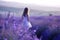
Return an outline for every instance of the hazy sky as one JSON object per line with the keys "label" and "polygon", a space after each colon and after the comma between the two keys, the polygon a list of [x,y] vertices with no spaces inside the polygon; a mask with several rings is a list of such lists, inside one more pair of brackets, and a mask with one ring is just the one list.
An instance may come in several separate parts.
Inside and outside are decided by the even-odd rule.
{"label": "hazy sky", "polygon": [[1,1],[13,2],[23,3],[28,4],[33,4],[43,6],[55,7],[60,7],[60,0],[3,0]]}

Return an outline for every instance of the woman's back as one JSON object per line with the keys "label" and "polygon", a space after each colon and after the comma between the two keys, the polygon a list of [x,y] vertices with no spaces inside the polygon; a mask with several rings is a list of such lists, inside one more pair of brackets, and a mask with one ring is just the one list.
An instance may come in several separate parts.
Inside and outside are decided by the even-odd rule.
{"label": "woman's back", "polygon": [[32,26],[31,24],[30,21],[28,21],[27,17],[24,16],[23,18],[23,22],[22,22],[24,27],[27,28],[33,27]]}
{"label": "woman's back", "polygon": [[22,19],[23,23],[22,21],[23,27],[25,27],[27,29],[31,28],[32,26],[29,20],[28,10],[29,12],[28,8],[25,8],[22,16]]}

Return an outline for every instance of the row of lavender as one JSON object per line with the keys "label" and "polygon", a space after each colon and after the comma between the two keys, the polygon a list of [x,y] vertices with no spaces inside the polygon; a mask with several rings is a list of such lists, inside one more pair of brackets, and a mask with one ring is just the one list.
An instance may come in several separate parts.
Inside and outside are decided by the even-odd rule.
{"label": "row of lavender", "polygon": [[47,16],[35,17],[31,17],[30,20],[33,26],[33,27],[28,30],[26,30],[22,27],[21,22],[21,18],[9,17],[8,15],[5,19],[5,17],[1,17],[4,15],[0,15],[0,40],[60,40],[60,17],[59,19],[60,16]]}

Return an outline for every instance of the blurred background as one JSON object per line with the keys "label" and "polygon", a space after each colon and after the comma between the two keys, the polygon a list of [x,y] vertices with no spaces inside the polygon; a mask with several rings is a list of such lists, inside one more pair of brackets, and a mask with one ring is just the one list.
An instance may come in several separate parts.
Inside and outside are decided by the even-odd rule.
{"label": "blurred background", "polygon": [[[59,17],[60,13],[60,3],[59,5],[60,2],[57,0],[58,1],[54,0],[49,1],[51,0],[21,0],[23,1],[19,0],[0,0],[0,14],[2,11],[2,14],[7,15],[9,11],[11,13],[9,14],[19,17],[22,15],[23,11],[24,8],[27,7],[30,9],[30,16],[45,16],[49,16],[49,14],[53,14],[51,15],[56,16],[58,15]],[[36,15],[34,15],[34,14],[35,14]]]}
{"label": "blurred background", "polygon": [[[58,0],[0,0],[0,40],[60,40],[60,1]],[[26,30],[25,32],[24,28],[23,28],[21,23],[22,23],[21,19],[22,15],[23,12],[25,7],[28,7],[30,11],[29,12],[30,17],[30,21],[32,25],[32,26],[28,31]]]}

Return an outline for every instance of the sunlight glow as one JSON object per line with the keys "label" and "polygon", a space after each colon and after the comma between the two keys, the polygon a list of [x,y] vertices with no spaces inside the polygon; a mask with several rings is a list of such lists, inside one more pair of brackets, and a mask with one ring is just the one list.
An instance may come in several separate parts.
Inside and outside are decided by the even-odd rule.
{"label": "sunlight glow", "polygon": [[33,4],[37,5],[44,6],[56,7],[60,7],[60,0],[2,0],[4,1],[11,2],[15,2],[28,4]]}

